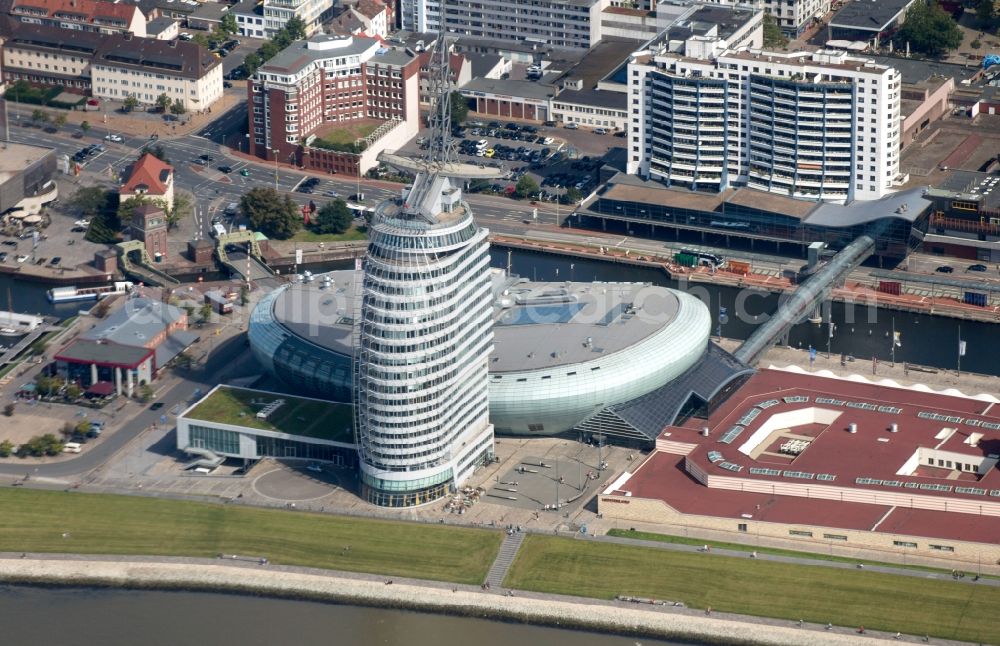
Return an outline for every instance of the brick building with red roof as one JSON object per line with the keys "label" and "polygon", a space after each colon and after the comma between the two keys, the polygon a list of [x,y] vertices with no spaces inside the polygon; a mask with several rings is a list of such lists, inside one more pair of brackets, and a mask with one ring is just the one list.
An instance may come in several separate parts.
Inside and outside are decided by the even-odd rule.
{"label": "brick building with red roof", "polygon": [[842,379],[762,369],[705,419],[692,418],[663,430],[652,454],[632,472],[625,472],[599,496],[599,509],[607,518],[706,529],[759,536],[803,542],[808,550],[827,545],[950,558],[970,563],[1000,560],[1000,409],[997,398],[985,394],[974,398],[871,383],[861,377]]}

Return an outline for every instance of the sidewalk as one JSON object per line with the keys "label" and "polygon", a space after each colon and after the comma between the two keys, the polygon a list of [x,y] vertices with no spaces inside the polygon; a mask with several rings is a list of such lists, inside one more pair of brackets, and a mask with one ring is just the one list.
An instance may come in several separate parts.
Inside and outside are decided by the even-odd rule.
{"label": "sidewalk", "polygon": [[13,112],[20,112],[22,120],[37,108],[51,116],[64,115],[67,119],[67,124],[79,125],[83,121],[89,122],[92,132],[96,135],[106,131],[112,133],[126,133],[131,136],[160,137],[174,137],[187,135],[198,132],[241,100],[236,94],[224,93],[221,99],[205,111],[200,113],[190,112],[177,116],[178,121],[166,122],[163,113],[144,110],[142,106],[129,113],[121,112],[121,102],[102,100],[100,111],[67,110],[17,103],[9,104],[12,125],[18,123]]}

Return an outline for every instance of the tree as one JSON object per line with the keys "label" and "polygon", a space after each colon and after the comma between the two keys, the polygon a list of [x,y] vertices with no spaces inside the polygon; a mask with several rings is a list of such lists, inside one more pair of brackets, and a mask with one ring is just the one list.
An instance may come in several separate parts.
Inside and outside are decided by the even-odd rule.
{"label": "tree", "polygon": [[211,303],[205,303],[201,305],[198,311],[200,320],[208,322],[211,317],[213,311]]}
{"label": "tree", "polygon": [[85,120],[80,123],[80,128],[82,132],[87,133],[91,128],[91,124],[86,120]]}
{"label": "tree", "polygon": [[85,436],[91,431],[92,425],[89,420],[82,420],[76,424],[74,430],[74,434]]}
{"label": "tree", "polygon": [[65,422],[61,428],[60,427],[60,432],[63,437],[67,439],[71,437],[75,432],[75,426],[70,422]]}
{"label": "tree", "polygon": [[523,175],[518,181],[515,188],[515,194],[521,198],[526,198],[537,194],[541,190],[539,185],[530,175]]}
{"label": "tree", "polygon": [[175,194],[172,208],[166,210],[166,222],[168,230],[174,229],[185,216],[189,214],[191,204],[189,198],[184,194]]}
{"label": "tree", "polygon": [[223,17],[220,24],[220,29],[227,34],[233,34],[238,33],[239,29],[235,16],[231,13],[227,12]]}
{"label": "tree", "polygon": [[133,216],[136,209],[142,205],[151,203],[151,199],[140,195],[131,197],[119,203],[118,210],[118,217],[121,222],[131,222]]}
{"label": "tree", "polygon": [[931,57],[940,57],[950,50],[957,48],[962,43],[962,34],[954,20],[935,1],[930,4],[922,1],[916,2],[907,10],[904,23],[894,37],[896,48],[901,49],[909,48],[913,51],[923,53]]}
{"label": "tree", "polygon": [[763,21],[763,47],[770,49],[784,48],[788,43],[788,40],[782,32],[778,21],[776,17],[769,13],[765,13]]}
{"label": "tree", "polygon": [[85,216],[95,216],[108,206],[109,192],[100,186],[92,186],[90,187],[83,187],[75,191],[70,197],[68,201],[69,206]]}
{"label": "tree", "polygon": [[456,124],[464,122],[467,119],[469,111],[468,101],[462,94],[456,91],[450,94],[451,110],[451,114],[452,122]]}
{"label": "tree", "polygon": [[268,238],[283,239],[289,239],[302,226],[302,220],[297,206],[288,195],[281,195],[273,189],[261,187],[253,189],[242,197],[240,203],[241,212],[248,218],[252,229],[264,233]]}
{"label": "tree", "polygon": [[49,121],[49,115],[45,112],[39,109],[34,109],[31,114],[31,121],[37,124],[45,123]]}
{"label": "tree", "polygon": [[566,190],[566,191],[563,197],[565,198],[564,204],[575,204],[579,202],[583,197],[581,191],[572,186]]}
{"label": "tree", "polygon": [[15,409],[15,403],[8,403],[3,407],[3,412],[4,416],[8,417],[12,417],[14,413]]}
{"label": "tree", "polygon": [[57,392],[61,385],[61,381],[57,378],[43,375],[39,375],[35,381],[36,391],[41,396],[49,396]]}
{"label": "tree", "polygon": [[256,72],[262,64],[261,57],[257,52],[250,52],[244,60],[243,67],[247,77],[251,76],[256,73]]}
{"label": "tree", "polygon": [[53,118],[53,124],[60,128],[67,123],[67,118],[65,114],[60,114]]}
{"label": "tree", "polygon": [[274,41],[268,41],[263,44],[258,51],[261,59],[266,62],[275,56],[281,49]]}
{"label": "tree", "polygon": [[156,98],[155,104],[159,111],[165,113],[171,106],[172,102],[168,94],[164,92]]}
{"label": "tree", "polygon": [[20,447],[18,453],[28,455],[37,456],[50,455],[48,456],[58,455],[63,449],[63,442],[57,438],[54,434],[47,434],[40,436],[36,436],[31,439]]}
{"label": "tree", "polygon": [[241,305],[244,306],[248,305],[250,301],[250,296],[249,289],[244,285],[240,287],[240,292],[239,296]]}
{"label": "tree", "polygon": [[282,31],[285,31],[291,41],[296,41],[305,38],[306,34],[306,24],[300,17],[294,16],[286,23]]}
{"label": "tree", "polygon": [[138,99],[133,95],[128,95],[123,102],[123,107],[124,111],[129,112],[133,111],[139,104]]}
{"label": "tree", "polygon": [[175,115],[181,115],[186,113],[186,109],[183,102],[179,99],[175,99],[170,108],[170,112]]}
{"label": "tree", "polygon": [[138,399],[143,403],[147,403],[152,400],[154,393],[151,387],[147,384],[142,384],[138,389],[136,394]]}
{"label": "tree", "polygon": [[74,401],[78,399],[82,394],[82,390],[76,383],[70,383],[66,386],[66,390],[65,394],[67,399]]}
{"label": "tree", "polygon": [[311,227],[316,233],[323,234],[340,234],[345,232],[350,228],[353,218],[353,216],[345,201],[341,199],[336,199],[324,205],[318,210],[312,223]]}
{"label": "tree", "polygon": [[191,41],[201,46],[206,48],[210,48],[209,37],[203,33],[199,33],[194,35]]}
{"label": "tree", "polygon": [[9,440],[3,440],[0,444],[0,458],[6,458],[11,456],[14,451],[14,447],[13,443]]}
{"label": "tree", "polygon": [[146,151],[165,163],[169,164],[170,161],[162,144],[157,144],[151,148],[147,148]]}

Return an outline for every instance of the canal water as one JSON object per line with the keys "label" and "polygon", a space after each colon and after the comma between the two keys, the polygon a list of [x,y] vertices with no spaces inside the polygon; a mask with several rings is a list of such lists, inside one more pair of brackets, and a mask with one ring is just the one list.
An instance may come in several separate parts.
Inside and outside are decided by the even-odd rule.
{"label": "canal water", "polygon": [[[1000,376],[1000,354],[997,350],[1000,331],[999,325],[833,302],[828,309],[834,326],[833,337],[829,338],[829,326],[803,322],[792,328],[788,344],[808,350],[811,345],[824,354],[828,347],[834,355],[847,354],[861,361],[870,361],[874,356],[880,361],[892,360],[892,332],[898,332],[901,345],[895,348],[895,360],[942,369],[956,369],[960,335],[967,345],[967,354],[961,358],[961,370]],[[661,270],[595,260],[585,260],[528,251],[513,251],[509,256],[511,272],[525,278],[543,281],[625,281],[648,282],[689,292],[704,301],[716,321],[724,307],[726,322],[721,328],[722,336],[744,340],[777,309],[783,297],[763,291],[698,283],[678,283]],[[492,266],[507,267],[508,250],[494,247],[492,251]],[[712,333],[717,333],[719,326],[716,322]]]}
{"label": "canal water", "polygon": [[482,646],[542,645],[555,646],[667,646],[669,642],[469,618],[406,611],[213,593],[145,591],[83,588],[50,588],[0,586],[0,624],[5,644],[57,644],[61,646],[113,646],[197,644],[238,644],[242,646],[273,646],[279,644],[357,646],[443,646],[463,644]]}
{"label": "canal water", "polygon": [[[835,303],[829,307],[835,330],[831,339],[828,326],[803,322],[793,328],[789,338],[790,346],[806,349],[812,346],[822,353],[829,349],[835,355],[847,354],[861,361],[871,361],[873,356],[884,362],[892,359],[892,331],[898,331],[901,345],[895,348],[895,360],[941,369],[956,369],[958,360],[959,336],[966,342],[967,354],[961,358],[961,370],[1000,376],[1000,353],[996,349],[1000,328],[996,324],[964,321],[952,318]],[[678,284],[660,270],[594,260],[585,260],[528,251],[513,251],[510,255],[511,272],[526,278],[545,281],[625,281],[648,282],[687,291],[705,301],[716,320],[722,307],[726,313],[726,322],[720,329],[723,336],[744,340],[778,308],[780,296],[766,292],[705,284]],[[45,284],[14,280],[10,275],[0,274],[0,310],[6,310],[7,287],[11,288],[13,311],[67,317],[93,304],[89,302],[54,305],[47,301]],[[492,264],[496,267],[507,267],[508,250],[493,247]],[[315,271],[344,268],[345,262],[310,268]]]}

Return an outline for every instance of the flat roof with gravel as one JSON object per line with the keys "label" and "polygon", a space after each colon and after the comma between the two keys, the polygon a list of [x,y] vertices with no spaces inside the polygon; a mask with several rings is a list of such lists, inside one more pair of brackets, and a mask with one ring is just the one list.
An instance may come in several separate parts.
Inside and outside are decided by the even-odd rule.
{"label": "flat roof with gravel", "polygon": [[[335,403],[262,391],[232,387],[223,385],[218,387],[182,416],[187,419],[218,423],[347,443],[354,443],[352,425],[352,405]],[[258,416],[269,407],[273,409],[265,416]],[[277,406],[278,401],[284,402]]]}

